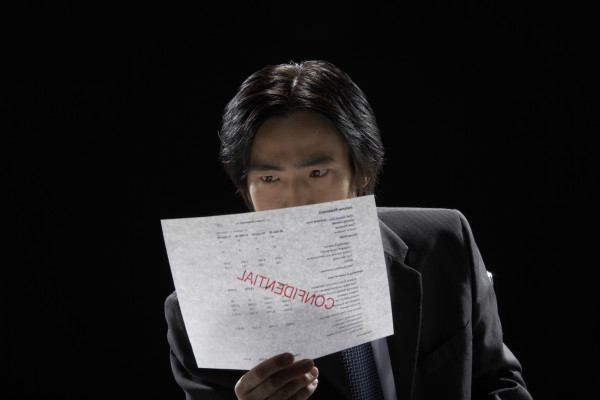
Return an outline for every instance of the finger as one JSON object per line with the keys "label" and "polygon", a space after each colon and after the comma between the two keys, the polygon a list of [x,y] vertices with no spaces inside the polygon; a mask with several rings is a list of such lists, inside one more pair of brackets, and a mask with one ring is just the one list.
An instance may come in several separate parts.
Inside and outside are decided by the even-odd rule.
{"label": "finger", "polygon": [[318,379],[316,379],[308,385],[295,394],[290,400],[305,400],[309,398],[316,390],[318,385]]}
{"label": "finger", "polygon": [[292,396],[288,399],[291,400],[305,400],[309,398],[315,391],[317,389],[318,383],[318,379],[315,379],[310,383],[302,388]]}
{"label": "finger", "polygon": [[293,380],[285,385],[271,396],[268,400],[291,399],[306,399],[315,391],[318,381],[319,370],[314,366],[311,371],[294,380]]}
{"label": "finger", "polygon": [[283,353],[272,357],[262,362],[250,370],[240,378],[235,387],[235,393],[240,397],[251,391],[268,378],[279,371],[292,365],[294,358],[291,353]]}
{"label": "finger", "polygon": [[[268,397],[281,390],[287,384],[295,380],[301,379],[314,368],[314,364],[312,360],[306,359],[297,362],[286,368],[270,376],[244,396],[249,400],[258,399],[263,399]],[[305,381],[304,385],[308,384],[312,379],[312,377]]]}

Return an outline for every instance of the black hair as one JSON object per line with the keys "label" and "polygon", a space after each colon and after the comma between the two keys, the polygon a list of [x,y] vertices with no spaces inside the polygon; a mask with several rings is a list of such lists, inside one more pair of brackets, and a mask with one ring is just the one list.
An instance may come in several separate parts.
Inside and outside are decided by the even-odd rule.
{"label": "black hair", "polygon": [[318,114],[330,122],[349,146],[357,196],[372,194],[383,163],[384,153],[379,129],[372,109],[363,91],[352,81],[348,75],[330,62],[316,60],[267,66],[249,76],[242,84],[237,93],[230,101],[225,108],[219,133],[221,146],[220,151],[220,159],[227,173],[234,183],[249,208],[253,209],[247,185],[247,175],[249,166],[251,146],[255,135],[263,122],[270,117],[284,116],[296,111],[310,111]]}

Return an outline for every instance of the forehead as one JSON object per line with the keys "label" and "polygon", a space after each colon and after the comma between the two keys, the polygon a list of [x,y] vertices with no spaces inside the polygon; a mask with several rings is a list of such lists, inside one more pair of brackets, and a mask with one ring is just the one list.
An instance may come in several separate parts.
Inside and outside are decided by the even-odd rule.
{"label": "forehead", "polygon": [[325,154],[342,161],[348,161],[349,150],[347,145],[339,133],[330,122],[315,113],[304,111],[299,111],[286,116],[269,118],[261,125],[256,134],[251,149],[251,164],[266,161],[272,162],[277,161],[282,162],[296,160],[302,157],[308,157]]}

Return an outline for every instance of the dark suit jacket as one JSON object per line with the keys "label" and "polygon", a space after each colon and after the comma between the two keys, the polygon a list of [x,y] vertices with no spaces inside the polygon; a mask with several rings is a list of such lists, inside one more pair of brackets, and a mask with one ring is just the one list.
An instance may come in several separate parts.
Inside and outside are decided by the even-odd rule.
{"label": "dark suit jacket", "polygon": [[[504,344],[494,291],[466,218],[457,210],[406,208],[378,208],[381,232],[387,267],[393,315],[394,333],[387,340],[398,399],[531,399],[521,375],[521,364]],[[235,399],[233,387],[244,371],[198,369],[185,329],[176,293],[166,299],[165,307],[173,373],[176,380],[186,393],[188,399]],[[349,398],[348,384],[342,368],[340,352],[314,360],[319,370],[319,387],[310,399],[334,399]]]}

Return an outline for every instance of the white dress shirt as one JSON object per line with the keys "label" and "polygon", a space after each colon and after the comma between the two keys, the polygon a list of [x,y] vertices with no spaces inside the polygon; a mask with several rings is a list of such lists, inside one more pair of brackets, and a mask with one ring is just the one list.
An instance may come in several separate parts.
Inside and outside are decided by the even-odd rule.
{"label": "white dress shirt", "polygon": [[395,385],[386,337],[370,342],[373,350],[376,365],[384,397],[385,400],[397,400]]}

